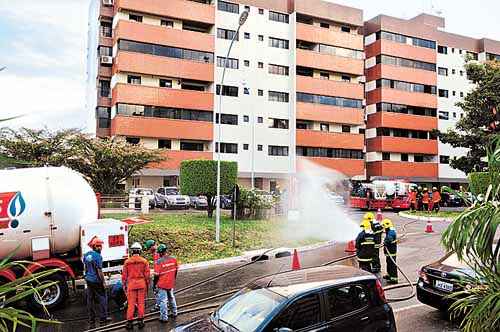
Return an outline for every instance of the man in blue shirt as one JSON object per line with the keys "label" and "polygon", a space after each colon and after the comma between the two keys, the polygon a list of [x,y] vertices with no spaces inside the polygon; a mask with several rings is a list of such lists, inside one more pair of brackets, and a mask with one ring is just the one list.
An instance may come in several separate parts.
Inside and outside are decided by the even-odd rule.
{"label": "man in blue shirt", "polygon": [[95,323],[96,313],[96,307],[98,310],[101,326],[112,320],[107,315],[107,299],[104,281],[104,276],[102,271],[103,261],[101,254],[103,242],[96,236],[90,241],[89,246],[93,249],[84,255],[83,260],[85,271],[85,279],[87,286],[87,306],[89,317],[89,323],[92,327]]}

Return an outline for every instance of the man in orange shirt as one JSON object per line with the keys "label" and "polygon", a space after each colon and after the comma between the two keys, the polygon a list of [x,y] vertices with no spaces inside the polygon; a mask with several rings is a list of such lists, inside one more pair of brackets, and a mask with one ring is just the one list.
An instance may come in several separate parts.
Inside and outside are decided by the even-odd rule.
{"label": "man in orange shirt", "polygon": [[429,205],[429,193],[427,188],[424,188],[424,190],[422,198],[422,203],[423,211],[428,211]]}
{"label": "man in orange shirt", "polygon": [[416,188],[412,188],[409,193],[410,205],[410,210],[413,211],[417,210],[417,193],[415,189]]}
{"label": "man in orange shirt", "polygon": [[436,210],[434,211],[439,212],[440,208],[441,197],[440,193],[435,186],[434,188],[433,186],[433,196],[432,194],[433,210]]}
{"label": "man in orange shirt", "polygon": [[176,317],[177,315],[177,306],[174,291],[178,268],[178,263],[175,257],[169,255],[165,244],[160,244],[158,247],[159,258],[155,263],[155,273],[158,277],[157,288],[158,286],[157,302],[160,303],[160,322],[168,322],[169,308],[171,312],[171,316]]}
{"label": "man in orange shirt", "polygon": [[139,322],[138,325],[139,329],[144,328],[144,324],[145,298],[149,287],[150,277],[150,273],[149,262],[141,256],[142,246],[136,242],[130,248],[132,256],[125,261],[122,276],[122,282],[127,295],[128,305],[126,319],[127,317],[127,322],[126,329],[129,330],[133,329],[133,323],[135,308],[137,305]]}

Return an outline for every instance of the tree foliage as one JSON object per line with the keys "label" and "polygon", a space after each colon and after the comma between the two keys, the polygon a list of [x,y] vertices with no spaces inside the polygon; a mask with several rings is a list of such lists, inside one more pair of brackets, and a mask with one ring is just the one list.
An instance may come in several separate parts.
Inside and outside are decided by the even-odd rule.
{"label": "tree foliage", "polygon": [[[199,195],[203,195],[207,197],[208,205],[207,211],[210,218],[212,216],[215,206],[213,199],[217,194],[217,161],[211,160],[188,160],[181,163],[180,172],[180,181],[182,194],[193,196]],[[221,194],[230,194],[237,182],[238,167],[236,162],[221,161],[220,170],[221,168],[221,185],[220,190]]]}
{"label": "tree foliage", "polygon": [[25,128],[18,130],[3,128],[0,132],[0,152],[10,161],[29,167],[58,166],[66,166],[81,173],[89,182],[96,192],[107,194],[114,194],[118,192],[118,185],[150,163],[163,160],[158,150],[152,150],[139,146],[129,144],[123,141],[104,139],[99,139],[86,135],[75,129],[67,129],[53,132],[46,129],[37,130]]}
{"label": "tree foliage", "polygon": [[465,97],[462,101],[456,104],[464,111],[464,116],[457,123],[456,128],[451,129],[446,132],[439,132],[439,138],[443,143],[447,143],[455,147],[469,148],[467,155],[450,160],[450,165],[454,168],[461,170],[467,173],[474,171],[482,170],[487,164],[482,160],[486,155],[486,148],[492,135],[498,135],[489,127],[494,118],[492,110],[500,108],[500,62],[488,62],[481,64],[474,62],[469,62],[465,65],[468,78],[476,86]]}

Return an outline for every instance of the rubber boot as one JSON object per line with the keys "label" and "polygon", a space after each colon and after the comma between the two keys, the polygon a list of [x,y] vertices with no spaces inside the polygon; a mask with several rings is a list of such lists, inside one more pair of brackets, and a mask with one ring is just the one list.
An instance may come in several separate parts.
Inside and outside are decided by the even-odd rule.
{"label": "rubber boot", "polygon": [[144,320],[142,319],[140,319],[138,323],[138,327],[139,329],[143,329],[145,326]]}
{"label": "rubber boot", "polygon": [[127,330],[133,330],[133,321],[129,320],[128,322],[127,320],[126,329]]}

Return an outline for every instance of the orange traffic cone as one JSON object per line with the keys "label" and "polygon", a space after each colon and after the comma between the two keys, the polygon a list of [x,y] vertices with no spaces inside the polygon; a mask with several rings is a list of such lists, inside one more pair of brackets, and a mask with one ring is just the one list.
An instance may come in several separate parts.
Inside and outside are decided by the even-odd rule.
{"label": "orange traffic cone", "polygon": [[352,253],[356,252],[355,244],[355,240],[351,240],[353,241],[349,241],[346,246],[345,251],[347,253]]}
{"label": "orange traffic cone", "polygon": [[426,233],[430,233],[434,232],[433,229],[433,228],[430,218],[427,222],[425,230]]}
{"label": "orange traffic cone", "polygon": [[292,259],[292,270],[300,270],[301,268],[299,260],[298,253],[296,249],[294,249],[294,251]]}
{"label": "orange traffic cone", "polygon": [[382,222],[383,218],[382,212],[380,208],[378,208],[376,215],[376,220],[380,222]]}

